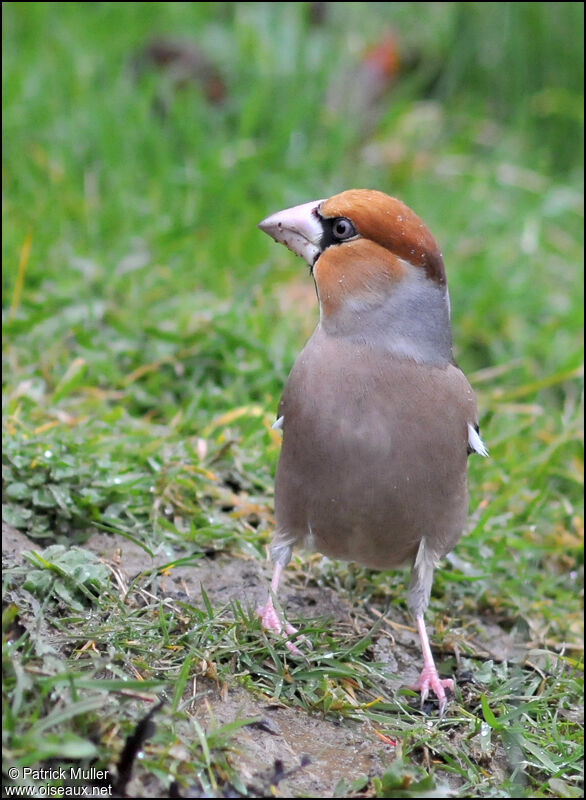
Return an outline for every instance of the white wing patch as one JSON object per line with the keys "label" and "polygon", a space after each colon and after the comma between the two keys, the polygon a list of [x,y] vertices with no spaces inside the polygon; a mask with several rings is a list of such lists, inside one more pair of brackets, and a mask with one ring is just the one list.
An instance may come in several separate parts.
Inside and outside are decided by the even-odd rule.
{"label": "white wing patch", "polygon": [[271,427],[271,428],[275,430],[284,428],[283,427],[284,421],[284,415],[282,415],[275,421]]}
{"label": "white wing patch", "polygon": [[470,450],[484,457],[488,457],[489,453],[484,443],[472,424],[468,424],[468,442]]}

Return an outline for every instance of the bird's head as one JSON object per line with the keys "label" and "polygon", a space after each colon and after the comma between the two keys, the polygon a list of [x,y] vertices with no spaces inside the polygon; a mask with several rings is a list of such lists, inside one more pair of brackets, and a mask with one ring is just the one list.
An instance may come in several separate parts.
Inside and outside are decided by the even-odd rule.
{"label": "bird's head", "polygon": [[351,189],[323,200],[314,201],[275,213],[259,223],[259,228],[306,260],[312,271],[319,297],[322,328],[328,333],[359,337],[420,361],[451,361],[451,335],[449,321],[449,303],[442,254],[428,229],[417,215],[402,202],[379,191]]}

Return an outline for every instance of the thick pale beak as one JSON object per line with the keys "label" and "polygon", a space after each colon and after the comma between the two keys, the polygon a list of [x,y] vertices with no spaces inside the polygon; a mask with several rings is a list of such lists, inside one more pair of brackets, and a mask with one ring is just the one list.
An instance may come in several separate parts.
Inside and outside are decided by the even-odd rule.
{"label": "thick pale beak", "polygon": [[284,244],[293,252],[306,260],[308,264],[312,267],[321,252],[320,243],[323,233],[323,228],[317,211],[323,200],[317,200],[280,211],[264,219],[257,225],[260,229],[269,235],[276,241]]}

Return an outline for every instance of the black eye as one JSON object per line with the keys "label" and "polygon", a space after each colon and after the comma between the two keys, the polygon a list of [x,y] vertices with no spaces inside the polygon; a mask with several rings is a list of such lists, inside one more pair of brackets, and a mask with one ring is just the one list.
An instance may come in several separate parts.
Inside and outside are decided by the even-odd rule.
{"label": "black eye", "polygon": [[356,231],[351,221],[346,218],[338,218],[333,222],[332,229],[334,237],[338,240],[344,240],[352,237],[356,235]]}

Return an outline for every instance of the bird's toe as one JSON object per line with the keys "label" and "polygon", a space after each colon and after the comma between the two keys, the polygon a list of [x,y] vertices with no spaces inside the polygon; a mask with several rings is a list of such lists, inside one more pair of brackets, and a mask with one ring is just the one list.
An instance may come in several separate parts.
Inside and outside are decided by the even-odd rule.
{"label": "bird's toe", "polygon": [[[271,597],[266,604],[257,608],[257,614],[261,621],[261,627],[265,630],[271,630],[284,636],[293,636],[299,631],[287,621],[282,621],[274,606]],[[285,644],[292,655],[302,655],[301,651],[296,646],[293,642],[288,640]]]}
{"label": "bird's toe", "polygon": [[435,668],[430,668],[426,666],[422,671],[417,682],[412,688],[421,693],[421,702],[424,703],[428,696],[430,691],[435,695],[439,702],[439,706],[440,714],[443,714],[447,705],[448,696],[454,693],[454,681],[451,679],[441,679]]}

